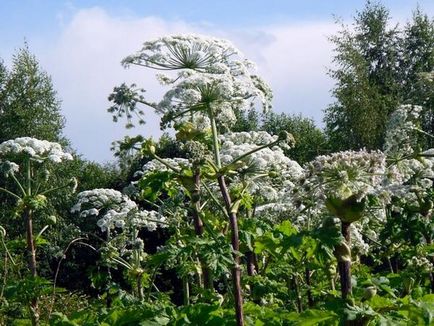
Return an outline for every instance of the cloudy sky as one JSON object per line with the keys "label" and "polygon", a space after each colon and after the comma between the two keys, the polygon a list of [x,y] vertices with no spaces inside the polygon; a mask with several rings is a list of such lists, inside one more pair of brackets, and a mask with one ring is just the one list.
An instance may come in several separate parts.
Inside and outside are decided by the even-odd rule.
{"label": "cloudy sky", "polygon": [[[121,59],[139,49],[144,41],[164,35],[178,33],[200,33],[228,39],[244,52],[245,56],[256,62],[259,72],[271,85],[275,94],[274,108],[277,112],[299,113],[312,118],[321,126],[324,108],[333,101],[329,93],[334,83],[326,76],[327,68],[331,67],[332,47],[326,38],[336,32],[335,15],[349,24],[356,11],[363,8],[364,0],[336,0],[332,1],[312,0],[221,0],[217,1],[185,0],[102,0],[98,1],[24,0],[0,0],[0,57],[9,65],[12,54],[27,41],[31,50],[37,57],[42,67],[52,77],[54,85],[62,102],[62,112],[67,120],[65,134],[72,141],[73,145],[85,158],[100,162],[111,160],[110,143],[127,135],[122,123],[114,124],[106,110],[109,105],[107,98],[113,87],[123,82],[136,83],[147,90],[147,98],[157,101],[163,90],[154,80],[152,71],[133,67],[127,70],[120,66]],[[411,17],[411,12],[419,4],[425,13],[434,16],[434,0],[384,0],[395,22],[404,23]],[[157,137],[160,133],[158,118],[148,111],[145,126],[131,130],[130,135],[140,134]]]}

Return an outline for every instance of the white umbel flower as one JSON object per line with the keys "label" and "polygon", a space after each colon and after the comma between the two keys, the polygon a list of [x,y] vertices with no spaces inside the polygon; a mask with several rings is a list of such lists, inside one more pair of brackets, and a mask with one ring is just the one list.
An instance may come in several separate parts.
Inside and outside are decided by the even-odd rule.
{"label": "white umbel flower", "polygon": [[0,144],[0,157],[4,157],[13,161],[13,158],[25,156],[35,161],[41,162],[46,161],[50,161],[54,163],[59,163],[66,160],[71,160],[73,159],[72,155],[63,151],[61,145],[57,143],[44,140],[41,140],[29,137],[22,137],[6,141]]}
{"label": "white umbel flower", "polygon": [[112,189],[94,189],[79,193],[77,197],[78,199],[77,203],[72,207],[71,212],[79,212],[81,217],[94,216],[102,216],[97,222],[98,227],[104,232],[110,229],[119,228],[124,228],[127,224],[139,228],[144,227],[153,230],[157,229],[158,221],[164,222],[165,218],[157,212],[140,210],[136,203],[120,192]]}

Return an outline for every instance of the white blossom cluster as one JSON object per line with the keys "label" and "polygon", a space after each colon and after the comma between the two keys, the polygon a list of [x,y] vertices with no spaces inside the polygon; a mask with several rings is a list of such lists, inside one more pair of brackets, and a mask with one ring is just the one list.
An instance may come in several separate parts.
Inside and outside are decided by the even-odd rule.
{"label": "white blossom cluster", "polygon": [[386,170],[386,160],[385,156],[382,152],[378,151],[369,152],[365,150],[359,151],[348,151],[340,152],[325,156],[319,156],[314,160],[305,166],[305,173],[303,177],[304,181],[302,185],[304,191],[313,198],[324,199],[331,197],[344,200],[354,195],[360,200],[370,193],[374,193],[378,187],[382,184],[384,175]]}
{"label": "white blossom cluster", "polygon": [[[298,163],[288,158],[284,153],[280,146],[275,145],[271,148],[264,148],[242,159],[242,164],[239,164],[239,169],[244,170],[252,167],[256,170],[263,173],[267,173],[274,171],[285,179],[292,179],[300,177],[303,170]],[[220,136],[221,147],[220,152],[222,163],[225,165],[235,161],[239,157],[261,146],[275,142],[279,137],[273,136],[264,131],[253,132],[239,132],[227,133]]]}
{"label": "white blossom cluster", "polygon": [[[287,213],[292,217],[294,225],[300,227],[320,227],[325,216],[330,216],[330,212],[326,207],[326,203],[330,198],[344,201],[351,197],[360,202],[369,194],[377,194],[378,189],[382,187],[386,170],[386,157],[382,152],[378,151],[369,152],[365,150],[340,152],[325,156],[320,156],[305,165],[303,175],[299,178],[290,195],[295,206]],[[376,232],[372,231],[378,228],[380,221],[384,221],[384,207],[371,207],[363,212],[360,219],[351,223],[350,231],[352,240],[352,249],[358,254],[365,254],[371,249],[363,235],[369,235],[369,239],[376,241],[378,237]],[[340,218],[334,217],[338,226],[341,222]]]}
{"label": "white blossom cluster", "polygon": [[[350,229],[352,241],[352,248],[356,254],[366,254],[370,248],[369,242],[379,242],[378,233],[385,221],[387,208],[399,213],[404,211],[404,204],[415,208],[425,203],[423,199],[432,191],[434,172],[434,149],[419,153],[416,149],[416,132],[418,132],[418,120],[421,108],[417,106],[403,105],[391,116],[387,132],[384,152],[377,151],[369,152],[365,150],[340,152],[325,156],[320,156],[306,165],[303,175],[299,180],[300,184],[293,187],[292,201],[299,212],[291,211],[291,207],[287,205],[289,214],[295,217],[294,225],[301,225],[307,220],[311,221],[310,225],[318,225],[325,215],[341,213],[347,208],[351,210],[347,214],[356,214],[349,217],[344,215],[338,219],[349,221],[353,218]],[[375,195],[376,201],[360,207],[347,207],[341,205],[358,205],[352,202],[342,203],[347,199],[359,202],[368,195]],[[414,260],[408,264],[418,265]]]}
{"label": "white blossom cluster", "polygon": [[240,55],[239,51],[229,42],[221,39],[190,34],[188,35],[178,35],[162,37],[152,41],[145,42],[141,50],[137,53],[128,57],[123,60],[124,65],[136,64],[145,65],[153,68],[168,69],[188,68],[200,71],[208,71],[213,68],[216,64],[221,63],[229,64],[231,55]]}
{"label": "white blossom cluster", "polygon": [[178,123],[186,121],[193,122],[200,121],[200,128],[208,126],[207,119],[211,111],[217,122],[224,126],[229,126],[235,122],[235,110],[240,110],[248,108],[254,105],[256,100],[260,101],[265,111],[271,107],[272,93],[270,87],[259,77],[251,72],[254,67],[251,62],[242,58],[242,54],[227,41],[214,38],[195,35],[175,35],[161,38],[145,43],[141,51],[124,59],[123,63],[127,66],[132,64],[150,67],[160,70],[173,71],[177,72],[175,77],[160,74],[156,76],[161,83],[172,87],[165,95],[157,106],[157,111],[171,120]]}
{"label": "white blossom cluster", "polygon": [[112,189],[94,189],[79,193],[77,197],[78,199],[77,203],[72,207],[71,212],[79,212],[81,217],[86,217],[92,215],[101,217],[97,222],[98,227],[103,231],[105,231],[116,228],[124,228],[129,225],[138,228],[145,227],[152,231],[156,229],[158,222],[164,222],[165,218],[157,212],[153,211],[147,211],[139,210],[136,203],[120,192]]}
{"label": "white blossom cluster", "polygon": [[391,114],[387,127],[384,149],[385,154],[389,157],[399,158],[413,154],[415,146],[415,140],[414,133],[417,126],[417,121],[422,110],[422,106],[406,105],[401,105],[396,111]]}
{"label": "white blossom cluster", "polygon": [[182,158],[166,158],[162,159],[167,163],[167,165],[163,163],[156,159],[151,160],[143,165],[142,170],[136,171],[134,175],[135,177],[142,176],[146,174],[156,172],[173,171],[169,166],[179,170],[185,167],[190,167],[191,165],[188,159]]}
{"label": "white blossom cluster", "polygon": [[55,163],[59,163],[66,160],[73,160],[72,155],[63,151],[61,145],[57,143],[44,140],[41,140],[29,137],[22,137],[6,141],[0,144],[0,157],[3,157],[13,161],[16,157],[28,157],[33,160],[38,162],[49,161]]}
{"label": "white blossom cluster", "polygon": [[275,145],[271,148],[267,147],[251,154],[237,161],[237,158],[261,146],[276,142],[279,138],[262,131],[255,132],[234,132],[221,135],[219,140],[221,144],[220,152],[222,164],[225,165],[235,162],[234,166],[241,174],[237,177],[232,177],[231,182],[232,186],[236,186],[241,183],[247,185],[247,189],[250,194],[256,197],[255,216],[264,218],[277,220],[289,211],[294,210],[293,204],[289,199],[290,193],[294,186],[294,182],[303,174],[303,170],[299,164],[285,156],[281,146]]}
{"label": "white blossom cluster", "polygon": [[19,165],[13,162],[7,161],[1,161],[0,159],[0,170],[5,176],[9,176],[18,172],[19,170]]}
{"label": "white blossom cluster", "polygon": [[[292,215],[291,213],[296,211],[296,208],[288,198],[286,193],[279,191],[274,196],[274,200],[263,204],[258,205],[255,209],[255,217],[275,221],[279,221],[283,219],[283,218],[287,219]],[[300,214],[296,215],[296,221],[291,220],[297,228],[305,221],[305,216]]]}
{"label": "white blossom cluster", "polygon": [[425,272],[429,272],[433,271],[433,264],[426,257],[422,257],[414,256],[407,262],[407,268],[415,271],[419,274]]}
{"label": "white blossom cluster", "polygon": [[261,145],[265,145],[274,142],[278,139],[278,136],[272,135],[265,131],[251,131],[249,132],[237,132],[227,133],[220,136],[220,141],[232,142],[234,144],[239,145],[247,143],[248,144]]}
{"label": "white blossom cluster", "polygon": [[[418,206],[418,198],[426,195],[432,188],[434,176],[434,148],[420,153],[416,152],[417,138],[415,134],[418,130],[418,121],[422,109],[420,106],[406,105],[402,105],[391,115],[386,134],[385,146],[384,152],[390,162],[387,170],[387,174],[384,187],[379,192],[382,197],[388,196],[389,203],[392,197],[397,197],[402,202],[412,203]],[[398,206],[393,209],[400,209]]]}
{"label": "white blossom cluster", "polygon": [[[419,157],[417,158],[403,159],[390,165],[387,170],[386,183],[384,188],[390,191],[391,195],[398,196],[405,195],[409,190],[418,188],[422,191],[429,190],[432,186],[432,180],[434,177],[434,160],[430,157]],[[423,153],[430,153],[427,151]]]}
{"label": "white blossom cluster", "polygon": [[[370,247],[368,243],[366,243],[362,235],[363,231],[363,227],[361,223],[353,223],[350,225],[351,243],[352,250],[354,250],[358,253],[356,254],[365,255],[369,252]],[[376,240],[376,237],[372,239]]]}

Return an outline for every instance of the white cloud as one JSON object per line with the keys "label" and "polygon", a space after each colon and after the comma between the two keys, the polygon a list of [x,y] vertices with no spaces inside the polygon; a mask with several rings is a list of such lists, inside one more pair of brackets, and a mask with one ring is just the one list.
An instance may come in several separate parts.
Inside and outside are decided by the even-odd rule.
{"label": "white cloud", "polygon": [[270,82],[275,94],[275,100],[274,104],[275,110],[290,113],[299,113],[313,118],[320,123],[322,119],[322,111],[331,100],[329,91],[332,87],[333,83],[326,73],[331,66],[332,52],[332,47],[327,37],[336,32],[336,26],[332,23],[313,22],[312,23],[264,27],[260,31],[263,35],[256,42],[247,38],[247,42],[241,38],[238,43],[245,48],[245,52],[258,63],[258,69],[262,76]]}
{"label": "white cloud", "polygon": [[[135,82],[140,86],[148,90],[147,96],[156,100],[162,93],[162,89],[154,80],[154,71],[133,67],[127,70],[123,69],[120,64],[121,59],[139,49],[143,41],[169,34],[194,32],[228,38],[250,58],[258,64],[259,71],[271,84],[275,92],[275,106],[277,110],[295,113],[301,112],[320,121],[322,116],[321,110],[330,102],[329,90],[332,82],[326,77],[326,66],[330,64],[331,47],[326,38],[336,30],[332,23],[316,23],[300,25],[274,26],[259,27],[254,30],[240,30],[230,31],[216,26],[191,24],[181,21],[167,21],[154,17],[113,17],[100,8],[82,9],[75,13],[69,23],[64,24],[62,34],[55,43],[45,46],[38,55],[44,68],[52,75],[54,84],[63,102],[62,109],[67,119],[66,134],[72,141],[74,146],[89,159],[99,161],[106,161],[112,158],[109,148],[112,141],[123,137],[126,133],[122,123],[114,124],[106,110],[109,105],[107,98],[113,87],[124,82],[130,83]],[[141,133],[147,136],[160,134],[158,118],[149,111],[146,125],[130,133]]]}

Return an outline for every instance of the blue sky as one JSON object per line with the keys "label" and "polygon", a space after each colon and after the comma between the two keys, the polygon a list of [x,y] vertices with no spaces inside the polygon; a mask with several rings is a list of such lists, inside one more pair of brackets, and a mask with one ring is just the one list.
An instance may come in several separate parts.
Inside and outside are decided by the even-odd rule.
{"label": "blue sky", "polygon": [[[338,0],[334,1],[312,0],[297,1],[271,0],[221,0],[217,1],[169,0],[124,0],[86,1],[0,0],[0,57],[8,64],[15,49],[21,47],[25,39],[43,67],[51,75],[59,97],[63,101],[62,111],[67,120],[65,132],[79,152],[87,158],[101,162],[111,160],[110,143],[126,134],[122,126],[113,124],[106,110],[108,106],[107,97],[113,87],[123,82],[134,82],[146,88],[150,97],[157,99],[163,92],[153,80],[152,74],[148,71],[121,68],[119,63],[122,58],[140,48],[141,42],[164,34],[177,33],[201,33],[229,39],[244,52],[246,56],[257,63],[259,72],[269,81],[275,92],[275,109],[282,112],[299,113],[311,117],[320,124],[322,120],[322,110],[333,101],[329,93],[334,83],[326,75],[327,68],[331,66],[332,48],[326,38],[336,32],[333,15],[343,18],[349,24],[353,15],[365,5],[363,0]],[[434,0],[388,0],[382,2],[390,11],[394,22],[405,23],[411,16],[411,12],[419,4],[425,13],[434,16]],[[130,134],[140,133],[149,136],[158,136],[158,119],[150,112],[147,117],[147,123],[143,129],[133,130]]]}

